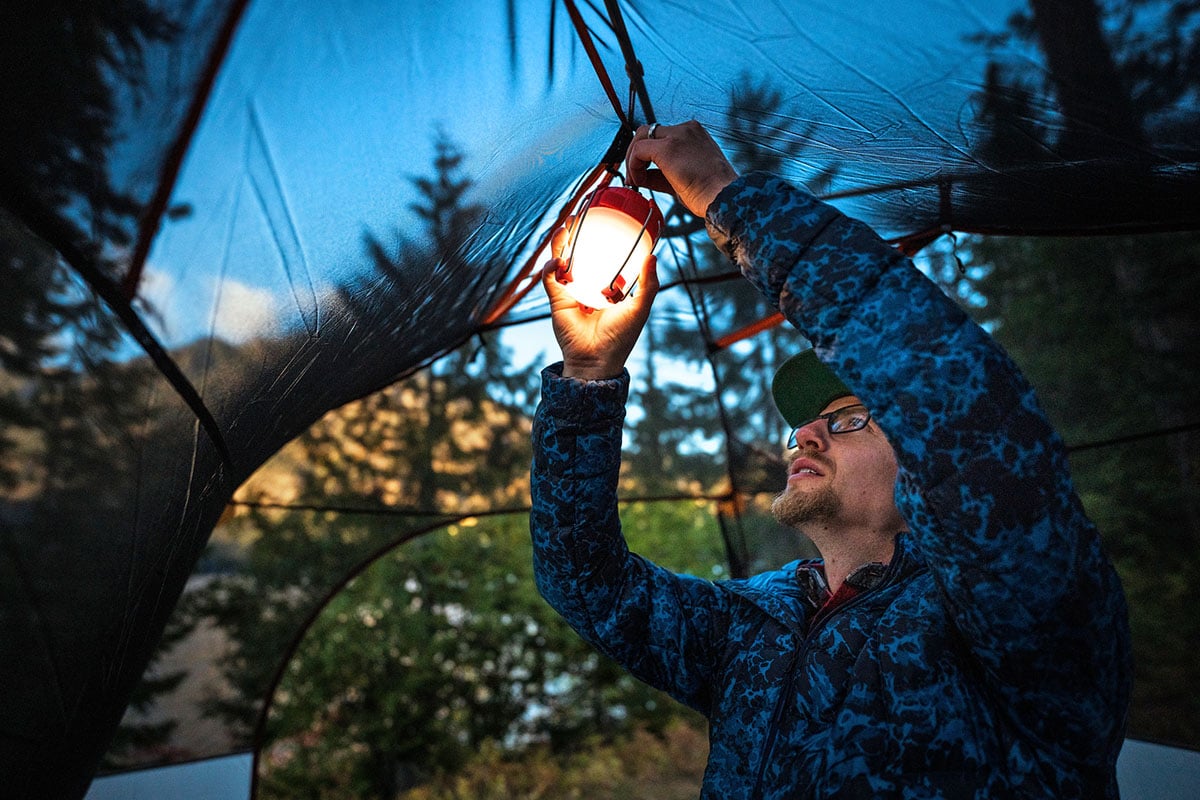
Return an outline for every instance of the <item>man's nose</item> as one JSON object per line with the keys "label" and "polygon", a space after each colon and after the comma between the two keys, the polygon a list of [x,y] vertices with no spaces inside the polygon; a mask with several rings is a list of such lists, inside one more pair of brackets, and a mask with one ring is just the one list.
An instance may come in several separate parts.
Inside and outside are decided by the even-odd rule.
{"label": "man's nose", "polygon": [[828,426],[825,419],[817,419],[802,426],[795,431],[797,449],[823,451],[828,448]]}

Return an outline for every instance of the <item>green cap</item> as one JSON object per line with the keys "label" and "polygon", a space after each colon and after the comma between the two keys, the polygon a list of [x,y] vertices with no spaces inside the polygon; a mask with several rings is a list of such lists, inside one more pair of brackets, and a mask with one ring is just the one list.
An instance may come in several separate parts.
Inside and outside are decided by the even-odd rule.
{"label": "green cap", "polygon": [[776,406],[789,425],[797,426],[814,418],[832,401],[854,393],[828,368],[818,360],[814,350],[810,349],[788,358],[775,374],[772,384],[772,392]]}

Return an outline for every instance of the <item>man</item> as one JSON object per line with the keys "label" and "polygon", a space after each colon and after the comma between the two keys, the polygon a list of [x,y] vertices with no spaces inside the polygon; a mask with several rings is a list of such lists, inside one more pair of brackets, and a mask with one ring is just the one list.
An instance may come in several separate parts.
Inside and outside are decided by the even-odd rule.
{"label": "man", "polygon": [[1116,798],[1115,769],[1130,691],[1129,636],[1124,594],[1070,483],[1065,453],[1024,379],[1000,348],[906,260],[865,226],[764,173],[739,177],[704,129],[693,123],[639,129],[626,157],[632,182],[673,193],[706,222],[711,236],[815,347],[785,364],[772,386],[777,404],[794,431],[787,485],[775,504],[777,518],[809,535],[824,558],[746,579],[714,583],[668,572],[630,553],[620,533],[616,491],[628,375],[623,366],[650,312],[657,285],[653,262],[643,268],[640,294],[620,305],[592,313],[569,300],[547,270],[545,284],[564,361],[543,371],[543,397],[535,419],[531,525],[539,590],[585,639],[637,676],[703,713],[710,720],[710,753],[701,796],[715,798],[876,797],[947,798]]}

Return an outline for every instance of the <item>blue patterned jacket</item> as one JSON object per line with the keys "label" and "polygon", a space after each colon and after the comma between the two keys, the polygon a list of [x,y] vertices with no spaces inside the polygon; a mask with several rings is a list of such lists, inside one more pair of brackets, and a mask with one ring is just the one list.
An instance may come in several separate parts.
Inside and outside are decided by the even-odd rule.
{"label": "blue patterned jacket", "polygon": [[711,747],[702,798],[1116,798],[1115,769],[1130,692],[1131,666],[1127,612],[1119,582],[1071,486],[1065,452],[1023,377],[998,346],[906,260],[865,226],[771,176],[750,173],[725,189],[708,210],[709,232],[750,278],[813,343],[819,354],[869,407],[894,446],[900,467],[895,500],[908,524],[890,564],[868,589],[815,622],[798,563],[748,579],[714,582],[668,572],[629,552],[621,535],[616,494],[628,375],[593,383],[561,378],[561,366],[547,367],[534,429],[531,524],[538,589],[584,638],[640,678],[707,715]]}

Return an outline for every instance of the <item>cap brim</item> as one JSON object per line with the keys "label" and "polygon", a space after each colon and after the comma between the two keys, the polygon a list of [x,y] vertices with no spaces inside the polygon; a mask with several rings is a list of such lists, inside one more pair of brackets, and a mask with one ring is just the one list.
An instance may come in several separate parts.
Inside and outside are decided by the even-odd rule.
{"label": "cap brim", "polygon": [[797,426],[814,418],[832,401],[853,393],[835,374],[818,359],[815,352],[810,349],[791,357],[783,363],[776,373],[772,383],[772,392],[776,406],[789,425]]}

